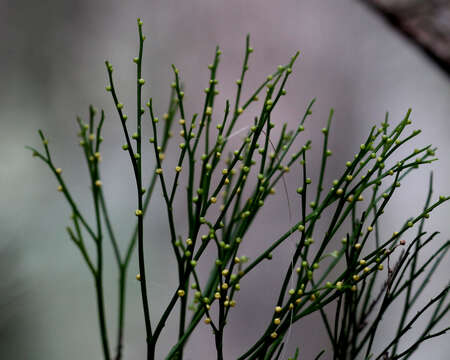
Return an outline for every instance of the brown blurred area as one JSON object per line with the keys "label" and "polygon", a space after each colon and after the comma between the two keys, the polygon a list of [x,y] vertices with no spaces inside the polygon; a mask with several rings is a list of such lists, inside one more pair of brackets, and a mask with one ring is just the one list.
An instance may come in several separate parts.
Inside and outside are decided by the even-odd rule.
{"label": "brown blurred area", "polygon": [[[437,146],[440,160],[429,167],[435,174],[435,194],[448,194],[450,190],[450,141],[450,83],[446,72],[395,29],[386,25],[383,17],[357,0],[262,0],[154,0],[76,0],[0,0],[0,249],[14,243],[14,252],[0,251],[0,297],[0,358],[19,360],[101,359],[93,284],[77,250],[67,237],[65,230],[70,214],[49,171],[23,148],[27,145],[40,146],[36,130],[42,128],[49,138],[55,161],[63,168],[68,184],[86,212],[91,211],[86,168],[77,144],[75,119],[78,114],[86,118],[89,103],[106,110],[103,151],[103,182],[122,246],[132,229],[133,190],[128,160],[121,150],[121,131],[108,94],[104,90],[106,83],[105,58],[112,62],[120,97],[131,114],[135,105],[134,58],[137,50],[136,18],[141,16],[148,39],[145,44],[143,75],[147,82],[145,96],[152,96],[157,112],[161,114],[166,110],[172,77],[170,63],[178,67],[186,87],[186,108],[190,114],[199,111],[208,79],[207,65],[211,62],[216,44],[223,50],[219,73],[220,106],[233,95],[242,60],[246,33],[250,34],[253,49],[248,80],[243,91],[248,92],[299,49],[301,54],[275,120],[277,125],[287,121],[293,129],[311,99],[317,97],[311,122],[307,123],[303,140],[312,139],[315,159],[310,159],[312,177],[317,173],[322,139],[320,130],[324,125],[331,107],[336,108],[329,146],[334,153],[326,175],[326,184],[330,183],[356,151],[372,125],[381,123],[387,110],[393,122],[399,121],[411,106],[414,126],[423,130],[417,147],[431,143]],[[266,324],[293,246],[290,242],[244,282],[229,324],[231,330],[225,335],[226,359],[235,359],[260,335],[261,327]],[[151,230],[146,250],[149,267],[153,318],[159,316],[172,291],[176,278],[170,246],[167,242],[167,226],[160,196],[155,196],[146,228]],[[280,190],[256,223],[243,248],[244,254],[253,259],[293,222],[288,213],[284,192]],[[399,195],[386,211],[385,232],[391,234],[401,222],[423,207],[429,172],[422,171],[403,183]],[[129,280],[124,360],[142,359],[145,349],[139,291],[135,283]],[[301,359],[311,359],[323,348],[330,349],[319,315],[295,325],[289,339],[287,355],[292,355],[296,346],[300,346]],[[214,359],[215,350],[209,328],[200,326],[186,350],[186,359]],[[116,274],[111,249],[107,248],[106,276],[108,325],[113,336],[116,325]],[[412,359],[445,359],[450,351],[447,339],[438,339],[424,345]],[[446,240],[450,233],[449,210],[448,206],[433,213],[427,230],[440,230]],[[173,342],[177,330],[172,317],[158,356]],[[300,172],[297,168],[286,177],[288,188],[295,193]],[[176,208],[177,221],[181,225],[186,223],[183,205]],[[448,279],[448,274],[441,274],[429,291]],[[242,128],[254,119],[250,116],[242,118]],[[134,261],[129,272],[131,279],[138,268]],[[294,199],[292,204],[294,218],[299,214]],[[388,325],[382,332],[389,337]],[[172,159],[178,149],[173,145]]]}
{"label": "brown blurred area", "polygon": [[450,2],[447,0],[362,0],[379,15],[386,19],[389,24],[397,31],[403,34],[430,58],[439,67],[450,76]]}

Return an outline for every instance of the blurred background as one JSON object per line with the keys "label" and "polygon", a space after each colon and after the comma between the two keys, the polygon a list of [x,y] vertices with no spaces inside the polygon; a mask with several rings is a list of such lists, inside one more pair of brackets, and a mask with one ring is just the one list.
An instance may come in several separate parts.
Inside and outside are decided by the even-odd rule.
{"label": "blurred background", "polygon": [[[450,161],[450,79],[448,69],[433,57],[423,41],[416,45],[392,24],[392,16],[354,0],[280,0],[276,1],[246,0],[193,0],[189,1],[97,0],[58,1],[0,0],[0,359],[47,359],[48,360],[101,359],[93,282],[79,253],[66,234],[70,211],[61,194],[56,191],[57,183],[44,164],[32,158],[24,145],[41,146],[36,129],[43,129],[48,136],[56,165],[63,168],[68,185],[87,214],[91,212],[87,171],[78,146],[76,116],[87,117],[89,103],[106,111],[102,171],[111,214],[122,246],[128,238],[134,222],[134,188],[127,156],[120,148],[123,140],[118,120],[113,112],[111,97],[103,91],[106,84],[105,58],[112,62],[119,94],[130,114],[135,105],[135,66],[131,60],[137,53],[136,17],[142,17],[148,40],[145,44],[143,73],[148,85],[145,96],[153,96],[157,112],[166,112],[172,75],[170,63],[178,67],[186,87],[186,106],[189,114],[199,111],[208,77],[207,65],[212,61],[215,46],[219,44],[223,52],[219,72],[219,86],[222,103],[233,96],[243,57],[246,33],[251,34],[252,53],[246,90],[253,88],[280,64],[284,64],[297,49],[301,55],[287,88],[288,94],[279,106],[276,123],[289,122],[293,128],[311,99],[318,97],[303,139],[312,138],[314,153],[319,156],[321,133],[331,107],[336,109],[329,146],[334,152],[327,176],[328,184],[353,156],[371,126],[381,123],[387,110],[393,123],[399,121],[411,106],[413,126],[423,130],[416,146],[435,144],[440,161],[409,176],[389,208],[383,224],[386,234],[391,234],[407,218],[419,212],[425,201],[429,171],[434,170],[435,194],[450,194]],[[285,269],[293,245],[287,245],[245,281],[225,339],[226,359],[235,359],[255,340],[266,323],[281,281],[281,269]],[[157,187],[146,225],[151,231],[146,252],[149,266],[153,317],[159,315],[172,292],[176,278],[175,265],[167,238],[167,222]],[[284,192],[280,191],[255,224],[244,249],[249,257],[253,257],[294,222],[289,217]],[[125,359],[143,359],[144,350],[144,332],[139,289],[133,277],[138,268],[135,260],[129,272],[125,350]],[[303,359],[312,359],[328,342],[316,316],[295,326],[288,344],[289,356],[299,344]],[[200,326],[186,349],[186,359],[213,359],[215,354],[213,339],[207,326]],[[111,336],[116,328],[116,274],[111,249],[106,248],[106,289],[108,320]],[[424,344],[412,359],[447,359],[450,352],[449,336]],[[449,205],[434,211],[426,229],[441,231],[439,242],[448,239],[450,232]],[[429,297],[448,280],[449,259],[430,284]],[[161,345],[159,358],[173,341],[176,327],[170,323]],[[443,7],[439,22],[444,30],[450,27],[449,13]],[[298,171],[286,178],[291,194],[298,185]],[[184,206],[175,209],[181,227],[185,222]],[[252,116],[242,118],[242,127],[251,122]],[[388,336],[389,323],[380,331]]]}

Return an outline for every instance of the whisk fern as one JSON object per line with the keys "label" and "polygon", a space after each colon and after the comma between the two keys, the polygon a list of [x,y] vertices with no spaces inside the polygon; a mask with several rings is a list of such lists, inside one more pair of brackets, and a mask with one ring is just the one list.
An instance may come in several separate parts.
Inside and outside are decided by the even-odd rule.
{"label": "whisk fern", "polygon": [[[435,149],[430,145],[413,149],[405,156],[399,158],[397,150],[417,141],[420,130],[409,130],[411,110],[395,126],[391,126],[387,115],[379,127],[373,126],[351,160],[343,165],[341,174],[330,185],[325,182],[325,171],[332,152],[328,147],[333,109],[324,128],[319,177],[315,179],[309,178],[311,142],[304,135],[305,123],[312,115],[313,99],[292,131],[284,124],[278,136],[274,135],[274,111],[286,90],[298,52],[284,65],[278,67],[244,100],[242,91],[253,50],[247,35],[242,70],[236,84],[234,100],[226,100],[224,115],[217,114],[218,88],[217,73],[222,53],[217,47],[209,70],[210,76],[202,107],[198,113],[188,114],[185,108],[181,72],[174,64],[169,107],[166,113],[159,115],[151,98],[143,99],[142,90],[146,83],[142,76],[144,40],[142,20],[138,20],[138,54],[133,60],[136,65],[136,115],[128,117],[114,82],[113,66],[106,60],[107,90],[111,95],[124,138],[122,148],[128,155],[135,183],[136,224],[128,242],[116,237],[103,189],[106,184],[101,177],[101,150],[103,125],[115,126],[91,106],[87,123],[78,118],[80,144],[87,166],[95,217],[91,219],[86,216],[64,180],[64,172],[53,162],[47,137],[39,130],[44,152],[30,147],[33,154],[47,164],[58,182],[58,188],[69,205],[72,214],[67,231],[94,279],[101,343],[105,359],[122,359],[126,309],[126,287],[129,265],[137,246],[140,288],[148,359],[155,359],[159,342],[167,322],[178,306],[178,337],[165,355],[165,359],[183,359],[183,352],[191,334],[200,326],[211,327],[219,360],[227,358],[223,340],[226,330],[234,325],[229,320],[230,314],[239,303],[239,293],[245,291],[240,282],[264,261],[270,260],[275,250],[293,239],[296,248],[287,264],[272,313],[260,315],[266,317],[266,327],[261,329],[257,340],[244,349],[238,359],[281,359],[286,347],[289,329],[312,313],[319,312],[328,335],[334,359],[408,359],[423,341],[445,334],[448,328],[434,330],[449,310],[447,297],[450,284],[444,284],[441,291],[431,296],[424,289],[449,249],[449,239],[429,255],[422,254],[437,237],[437,231],[430,234],[424,231],[424,224],[434,209],[450,199],[445,195],[433,200],[432,175],[427,199],[423,209],[409,215],[390,237],[382,236],[380,230],[383,213],[404,178],[414,170],[435,161]],[[158,318],[150,318],[151,303],[144,248],[144,243],[152,241],[151,231],[143,226],[155,188],[161,190],[170,233],[168,237],[177,266],[178,285],[173,288],[165,310]],[[290,189],[283,183],[290,205],[299,209],[301,215],[292,219],[290,226],[252,259],[241,254],[241,245],[246,239],[256,217],[290,169],[300,172],[298,189]],[[110,241],[119,273],[116,341],[112,349],[105,311],[104,282],[104,240]],[[374,342],[385,313],[396,300],[403,304],[394,338],[381,349],[374,349]],[[400,341],[428,309],[432,314],[418,338],[405,348]],[[215,249],[215,259],[206,282],[201,281],[195,266],[206,259],[206,249]],[[174,169],[165,165],[166,150],[176,131],[180,137],[179,150],[169,154],[177,160]],[[248,128],[236,127],[239,121],[244,121],[250,108],[260,110]],[[176,219],[174,208],[186,207],[187,227],[183,229]],[[412,316],[412,308],[424,293],[428,301]],[[152,146],[151,154],[142,153],[146,135]],[[244,137],[235,149],[229,139],[237,135]],[[86,245],[89,237],[94,241],[95,253],[90,254]],[[154,163],[150,178],[145,178],[143,168]],[[180,187],[181,173],[187,173],[186,187]],[[297,359],[306,343],[300,344],[293,358]],[[341,231],[347,235],[339,241],[335,239]],[[332,320],[328,315],[333,307],[336,311]],[[317,227],[320,218],[326,227]],[[316,360],[326,352],[321,351]]]}

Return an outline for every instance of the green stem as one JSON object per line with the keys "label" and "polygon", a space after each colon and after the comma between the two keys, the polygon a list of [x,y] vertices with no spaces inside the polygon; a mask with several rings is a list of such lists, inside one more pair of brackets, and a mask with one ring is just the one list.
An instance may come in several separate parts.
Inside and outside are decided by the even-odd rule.
{"label": "green stem", "polygon": [[103,290],[103,284],[102,273],[100,267],[95,280],[96,293],[97,297],[98,314],[100,329],[101,338],[104,357],[105,360],[111,360],[108,341],[106,321],[105,318],[105,312]]}
{"label": "green stem", "polygon": [[119,303],[118,326],[116,354],[115,360],[121,360],[122,358],[123,340],[124,328],[125,310],[126,296],[125,292],[126,288],[126,282],[127,268],[121,264],[120,268],[119,281]]}

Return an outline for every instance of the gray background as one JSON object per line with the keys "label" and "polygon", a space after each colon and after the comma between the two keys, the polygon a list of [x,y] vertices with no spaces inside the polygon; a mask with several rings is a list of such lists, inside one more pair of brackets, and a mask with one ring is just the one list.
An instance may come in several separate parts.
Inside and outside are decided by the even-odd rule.
{"label": "gray background", "polygon": [[[158,1],[48,1],[0,0],[0,7],[0,271],[0,358],[5,359],[101,359],[93,283],[77,251],[64,231],[70,211],[56,190],[57,183],[43,164],[32,159],[24,144],[39,146],[36,130],[42,127],[50,139],[55,161],[63,169],[70,187],[88,214],[90,210],[87,174],[76,139],[76,114],[86,118],[89,103],[106,109],[103,175],[112,214],[120,239],[128,239],[134,206],[133,184],[128,160],[119,145],[122,141],[117,119],[111,111],[111,98],[103,91],[106,84],[105,57],[113,63],[120,94],[130,112],[134,105],[134,65],[130,60],[137,54],[136,18],[141,16],[148,39],[145,45],[144,76],[147,81],[146,96],[152,96],[159,113],[165,111],[172,75],[169,64],[176,63],[186,84],[186,101],[189,114],[198,111],[202,103],[202,90],[207,84],[207,66],[212,60],[214,48],[219,43],[223,52],[219,73],[222,100],[234,94],[234,81],[239,75],[246,33],[250,33],[255,51],[251,58],[248,88],[254,86],[278,65],[285,63],[297,49],[302,53],[280,107],[278,123],[289,121],[293,127],[311,98],[318,98],[304,138],[312,138],[316,155],[320,148],[320,129],[324,126],[330,107],[336,108],[330,145],[334,153],[327,178],[328,183],[357,149],[370,126],[381,122],[388,110],[393,122],[399,121],[409,107],[413,108],[413,125],[424,130],[418,143],[437,145],[440,161],[417,173],[404,182],[383,223],[387,235],[396,230],[400,222],[417,213],[424,201],[429,170],[434,169],[436,194],[449,193],[450,84],[447,77],[403,39],[357,1],[232,0]],[[274,255],[273,263],[267,263],[245,281],[225,339],[227,360],[236,358],[258,335],[271,310],[281,274],[273,269],[283,269],[292,248],[288,245]],[[157,194],[147,224],[153,234],[146,253],[149,265],[153,318],[161,312],[175,282],[175,267],[167,240],[167,227],[161,199]],[[290,224],[285,195],[281,191],[256,223],[245,248],[246,254],[253,257]],[[129,274],[125,359],[142,359],[144,352],[143,325],[138,287],[133,278],[138,265],[134,261]],[[289,342],[290,355],[298,344],[304,359],[310,359],[327,344],[323,331],[314,317],[296,325]],[[214,359],[213,339],[205,326],[199,327],[186,351],[186,359]],[[115,325],[115,273],[111,250],[107,248],[107,291],[110,332],[113,340]],[[448,337],[424,345],[413,358],[445,359],[450,350]],[[433,213],[427,228],[441,230],[440,242],[450,235],[449,209],[447,205]],[[447,279],[448,259],[430,286],[429,296]],[[163,352],[174,339],[175,325],[170,324],[160,347]],[[291,174],[287,180],[291,192],[298,186],[296,176]],[[175,211],[180,224],[185,223],[184,206]],[[389,338],[390,325],[388,321],[382,331]]]}

